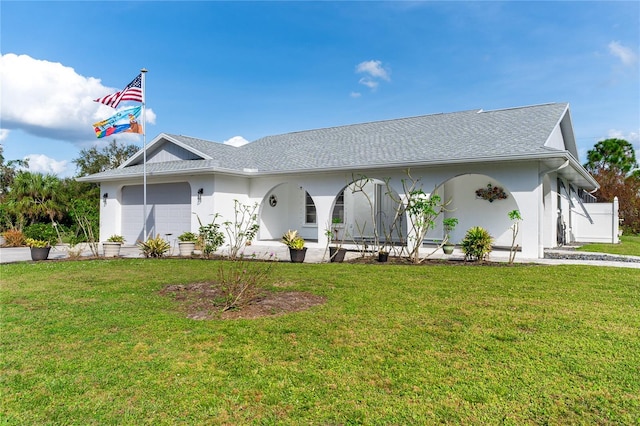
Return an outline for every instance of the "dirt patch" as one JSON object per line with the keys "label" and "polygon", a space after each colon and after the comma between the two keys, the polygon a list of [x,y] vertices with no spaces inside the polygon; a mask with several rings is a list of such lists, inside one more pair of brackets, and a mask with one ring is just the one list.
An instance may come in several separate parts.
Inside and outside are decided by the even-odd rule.
{"label": "dirt patch", "polygon": [[188,318],[199,320],[228,319],[252,319],[282,315],[292,312],[302,311],[326,302],[326,298],[305,292],[276,292],[264,290],[258,290],[247,303],[243,303],[240,307],[221,312],[224,302],[222,293],[213,282],[204,282],[185,285],[170,285],[161,290],[160,294],[173,297],[177,303],[180,310],[184,311]]}

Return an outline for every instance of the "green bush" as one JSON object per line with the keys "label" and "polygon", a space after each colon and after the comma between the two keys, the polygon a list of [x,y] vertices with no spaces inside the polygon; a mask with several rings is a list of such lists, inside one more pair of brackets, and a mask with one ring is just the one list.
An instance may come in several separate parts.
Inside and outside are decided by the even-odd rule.
{"label": "green bush", "polygon": [[164,240],[159,234],[154,238],[150,238],[145,242],[139,242],[138,246],[142,252],[145,257],[159,258],[164,256],[165,253],[169,251],[171,247],[168,241]]}
{"label": "green bush", "polygon": [[492,245],[493,239],[489,232],[483,228],[478,226],[476,226],[469,229],[461,243],[461,247],[466,259],[469,260],[484,260],[492,250]]}
{"label": "green bush", "polygon": [[[43,240],[48,242],[52,245],[56,244],[58,239],[58,235],[54,226],[50,223],[34,223],[23,228],[23,231],[25,238],[29,238],[37,240]],[[62,234],[65,230],[61,230]]]}
{"label": "green bush", "polygon": [[198,220],[200,225],[199,230],[199,235],[203,246],[202,249],[203,254],[208,258],[224,244],[225,238],[224,233],[220,229],[220,224],[215,223],[216,219],[221,215],[215,214],[211,223],[206,225],[203,225],[198,216]]}

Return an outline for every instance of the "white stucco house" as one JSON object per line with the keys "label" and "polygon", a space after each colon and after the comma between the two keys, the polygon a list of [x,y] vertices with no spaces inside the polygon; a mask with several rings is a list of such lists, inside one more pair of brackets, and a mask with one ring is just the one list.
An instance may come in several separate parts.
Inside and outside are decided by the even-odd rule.
{"label": "white stucco house", "polygon": [[[611,204],[603,205],[587,204],[598,184],[579,162],[569,106],[565,102],[488,111],[478,110],[429,115],[311,130],[265,137],[239,147],[178,135],[160,134],[147,144],[145,167],[143,151],[139,151],[118,168],[78,179],[101,184],[100,241],[114,234],[122,234],[129,243],[143,239],[143,179],[146,174],[147,233],[164,235],[171,239],[185,231],[198,231],[198,219],[207,224],[216,212],[221,215],[220,221],[234,219],[234,200],[247,205],[258,204],[259,230],[256,241],[277,241],[287,229],[297,229],[310,245],[326,246],[326,231],[335,218],[347,240],[365,240],[375,233],[406,242],[407,218],[401,214],[394,235],[386,235],[384,231],[398,206],[397,200],[405,199],[402,181],[408,179],[407,170],[427,195],[436,192],[450,203],[444,216],[458,217],[459,223],[451,236],[452,242],[459,242],[469,227],[482,226],[493,235],[496,247],[511,245],[511,222],[507,212],[518,209],[522,216],[518,241],[524,258],[542,258],[544,249],[573,241],[596,241],[617,242],[617,212]],[[489,201],[476,193],[489,185],[501,189],[505,196]],[[425,243],[442,238],[442,226],[437,226],[427,236]]]}

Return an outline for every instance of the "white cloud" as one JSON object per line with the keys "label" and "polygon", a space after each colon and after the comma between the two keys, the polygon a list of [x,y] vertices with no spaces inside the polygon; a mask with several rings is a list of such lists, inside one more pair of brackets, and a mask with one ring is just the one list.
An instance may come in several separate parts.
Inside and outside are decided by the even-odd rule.
{"label": "white cloud", "polygon": [[[92,100],[122,89],[103,86],[100,79],[78,75],[73,68],[58,63],[35,59],[27,55],[18,55],[10,53],[0,56],[0,84],[2,88],[2,103],[0,111],[0,118],[3,124],[3,128],[9,130],[20,129],[32,135],[76,143],[96,138],[91,124],[114,115],[113,109]],[[147,122],[155,123],[155,114],[148,108],[146,114]]]}
{"label": "white cloud", "polygon": [[65,160],[61,161],[56,161],[56,160],[41,154],[30,154],[25,157],[28,161],[28,170],[32,172],[42,173],[47,174],[64,175],[68,172],[67,167],[69,162]]}
{"label": "white cloud", "polygon": [[609,51],[612,55],[620,59],[624,65],[632,65],[637,61],[638,57],[636,53],[634,53],[632,49],[622,45],[619,41],[613,41],[608,44]]}
{"label": "white cloud", "polygon": [[371,60],[362,62],[356,66],[356,73],[363,73],[367,74],[373,78],[379,78],[390,82],[389,72],[383,68],[381,61],[377,60]]}
{"label": "white cloud", "polygon": [[350,97],[354,98],[358,98],[362,96],[363,95],[359,92],[351,92],[350,95]]}
{"label": "white cloud", "polygon": [[249,142],[241,136],[235,136],[223,142],[223,144],[228,145],[234,146],[235,147],[239,147],[248,144]]}
{"label": "white cloud", "polygon": [[1,129],[0,127],[0,141],[1,141],[5,140],[8,136],[10,131],[7,129]]}
{"label": "white cloud", "polygon": [[608,133],[608,138],[615,138],[627,140],[629,142],[636,142],[640,141],[640,129],[636,132],[630,132],[625,134],[623,131],[618,130],[614,129],[610,129]]}
{"label": "white cloud", "polygon": [[379,82],[367,77],[364,77],[359,80],[359,83],[368,87],[373,90],[374,90],[378,87],[379,83]]}
{"label": "white cloud", "polygon": [[382,62],[378,60],[372,60],[359,63],[356,67],[355,73],[366,75],[359,79],[359,83],[374,91],[378,88],[381,80],[390,81],[390,72],[387,68],[383,67]]}

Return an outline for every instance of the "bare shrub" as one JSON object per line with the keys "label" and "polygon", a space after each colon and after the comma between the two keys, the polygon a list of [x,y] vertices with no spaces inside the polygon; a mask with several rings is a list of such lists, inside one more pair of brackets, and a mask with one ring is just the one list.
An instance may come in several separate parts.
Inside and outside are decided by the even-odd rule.
{"label": "bare shrub", "polygon": [[255,301],[262,294],[262,288],[267,281],[275,263],[271,261],[272,255],[269,261],[258,261],[246,259],[241,255],[238,259],[227,262],[220,262],[218,269],[218,282],[220,290],[220,303],[222,312],[241,308]]}

